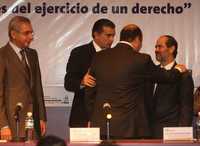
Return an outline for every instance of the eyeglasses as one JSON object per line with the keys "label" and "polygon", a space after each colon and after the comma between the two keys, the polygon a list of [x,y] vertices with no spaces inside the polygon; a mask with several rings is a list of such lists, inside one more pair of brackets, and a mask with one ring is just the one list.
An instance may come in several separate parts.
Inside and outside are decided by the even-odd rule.
{"label": "eyeglasses", "polygon": [[16,31],[16,32],[25,36],[32,35],[33,37],[34,33],[33,31],[28,31],[22,32],[14,30]]}

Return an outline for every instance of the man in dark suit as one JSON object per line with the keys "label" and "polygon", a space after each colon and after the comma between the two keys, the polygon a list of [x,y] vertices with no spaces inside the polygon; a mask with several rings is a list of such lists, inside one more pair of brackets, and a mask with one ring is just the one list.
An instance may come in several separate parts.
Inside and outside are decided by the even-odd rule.
{"label": "man in dark suit", "polygon": [[88,115],[86,112],[84,99],[85,93],[85,86],[91,86],[91,87],[95,86],[95,80],[92,76],[88,74],[88,70],[91,64],[92,59],[95,53],[100,51],[104,49],[110,48],[113,42],[115,34],[115,26],[113,22],[107,19],[98,19],[100,20],[96,21],[92,29],[92,33],[93,41],[87,44],[78,47],[72,50],[71,54],[68,61],[67,66],[64,85],[66,90],[75,92],[69,122],[69,126],[72,127],[86,127],[88,123]]}
{"label": "man in dark suit", "polygon": [[[110,121],[110,134],[111,138],[115,139],[138,138],[143,138],[149,136],[149,128],[148,124],[147,117],[144,105],[144,97],[146,96],[145,89],[145,84],[147,81],[158,82],[167,82],[171,83],[177,80],[180,75],[179,71],[175,69],[170,72],[166,71],[155,66],[150,56],[146,54],[138,53],[142,45],[142,32],[139,27],[133,24],[129,24],[123,28],[120,34],[120,42],[113,48],[106,50],[97,53],[91,65],[90,72],[92,76],[96,78],[96,87],[87,87],[86,92],[86,103],[90,121],[92,127],[100,127],[101,138],[105,138],[106,134],[106,116],[104,111],[103,106],[108,103],[111,105],[111,111],[112,117]],[[93,95],[93,92],[96,92],[96,96]]]}
{"label": "man in dark suit", "polygon": [[[154,111],[153,114],[154,119],[153,120],[153,137],[156,138],[162,138],[163,136],[163,128],[165,127],[188,126],[192,126],[193,108],[193,93],[194,87],[193,80],[191,75],[188,71],[184,73],[183,73],[181,77],[181,80],[173,84],[159,83],[156,85],[155,92],[153,98]],[[168,70],[173,70],[176,65],[177,64],[175,60],[177,53],[178,44],[174,37],[167,35],[163,35],[157,40],[155,48],[156,59],[160,62],[160,67],[165,69]]]}
{"label": "man in dark suit", "polygon": [[9,26],[9,38],[10,40],[4,47],[0,48],[0,118],[1,139],[8,139],[16,137],[16,125],[14,115],[16,108],[17,104],[20,104],[22,108],[19,114],[19,118],[20,122],[19,127],[19,136],[24,138],[25,134],[25,118],[28,111],[33,113],[35,131],[37,137],[44,135],[46,128],[46,113],[44,104],[43,93],[39,63],[38,58],[37,51],[28,47],[33,39],[33,31],[30,20],[28,18],[21,16],[16,16],[11,19]]}

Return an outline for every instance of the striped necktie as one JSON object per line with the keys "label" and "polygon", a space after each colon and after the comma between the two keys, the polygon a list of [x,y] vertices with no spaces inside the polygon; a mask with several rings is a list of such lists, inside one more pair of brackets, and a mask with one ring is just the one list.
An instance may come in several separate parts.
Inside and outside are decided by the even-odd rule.
{"label": "striped necktie", "polygon": [[28,77],[29,82],[30,80],[30,71],[29,66],[26,59],[26,50],[25,49],[21,49],[20,53],[22,57],[21,61],[23,65],[25,71]]}

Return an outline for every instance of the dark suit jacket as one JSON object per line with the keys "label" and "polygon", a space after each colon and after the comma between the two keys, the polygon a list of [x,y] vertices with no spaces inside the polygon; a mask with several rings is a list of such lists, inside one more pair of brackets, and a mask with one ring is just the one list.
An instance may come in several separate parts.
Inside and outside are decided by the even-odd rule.
{"label": "dark suit jacket", "polygon": [[163,136],[163,127],[187,126],[192,126],[193,108],[193,94],[194,86],[192,77],[189,72],[186,72],[182,74],[181,79],[180,81],[173,84],[157,84],[156,90],[154,96],[153,95],[154,107],[155,111],[152,113],[154,113],[153,129],[154,134],[154,138],[162,138]]}
{"label": "dark suit jacket", "polygon": [[0,128],[1,128],[7,125],[11,128],[12,136],[16,136],[16,128],[15,121],[13,116],[16,105],[19,101],[23,104],[23,108],[20,114],[20,136],[24,136],[25,134],[24,126],[26,113],[29,111],[33,111],[33,115],[35,128],[37,136],[40,136],[40,129],[39,120],[46,120],[46,114],[43,97],[43,91],[42,87],[40,70],[39,65],[37,53],[34,49],[27,49],[27,58],[30,66],[31,78],[28,79],[20,59],[12,48],[9,44],[8,44],[0,49],[0,118]]}
{"label": "dark suit jacket", "polygon": [[68,61],[67,66],[64,84],[66,90],[75,92],[69,121],[69,126],[72,127],[86,127],[87,125],[88,120],[88,116],[86,112],[85,105],[84,97],[85,95],[85,87],[81,88],[80,87],[81,80],[82,80],[84,76],[87,72],[91,64],[92,58],[93,56],[96,52],[92,42],[89,42],[91,43],[82,46],[76,47],[78,48],[73,49],[71,53]]}
{"label": "dark suit jacket", "polygon": [[[145,137],[149,136],[148,129],[149,129],[147,119],[146,113],[144,105],[145,89],[145,83],[147,80],[164,82],[167,80],[170,82],[177,79],[179,75],[178,71],[174,70],[176,76],[160,69],[155,66],[149,55],[139,53],[134,51],[133,48],[128,45],[123,43],[119,43],[113,48],[97,53],[92,63],[91,68],[91,74],[96,78],[97,84],[95,88],[87,88],[86,93],[86,102],[87,108],[89,113],[92,126],[96,127],[100,127],[101,135],[106,135],[106,121],[104,112],[102,107],[105,102],[111,103],[112,109],[112,118],[110,121],[110,133],[111,137],[116,138],[132,138]],[[95,89],[96,91],[96,96],[92,96]]]}

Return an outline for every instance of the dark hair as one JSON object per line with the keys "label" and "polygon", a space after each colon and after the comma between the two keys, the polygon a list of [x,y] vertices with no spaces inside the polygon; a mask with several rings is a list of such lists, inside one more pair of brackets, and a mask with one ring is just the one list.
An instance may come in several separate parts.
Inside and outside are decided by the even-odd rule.
{"label": "dark hair", "polygon": [[56,136],[52,135],[47,135],[49,136],[46,136],[42,138],[38,141],[37,146],[66,146],[65,141],[62,139]]}
{"label": "dark hair", "polygon": [[175,48],[174,52],[173,53],[174,58],[176,58],[177,54],[178,44],[176,40],[173,36],[167,35],[165,35],[163,36],[167,38],[166,45],[168,48],[174,46]]}
{"label": "dark hair", "polygon": [[124,41],[131,42],[137,37],[139,37],[140,40],[142,40],[142,33],[141,29],[136,25],[134,24],[130,24],[126,26],[121,30],[120,35],[120,41]]}
{"label": "dark hair", "polygon": [[115,27],[115,25],[111,20],[103,18],[98,20],[94,23],[92,30],[92,36],[94,39],[94,32],[96,32],[101,33],[103,29],[103,27],[109,27],[114,29]]}
{"label": "dark hair", "polygon": [[15,30],[13,31],[19,31],[19,26],[20,28],[21,23],[27,23],[31,24],[30,20],[26,17],[22,16],[16,16],[12,18],[9,23],[8,30],[8,34],[11,39],[11,31]]}

